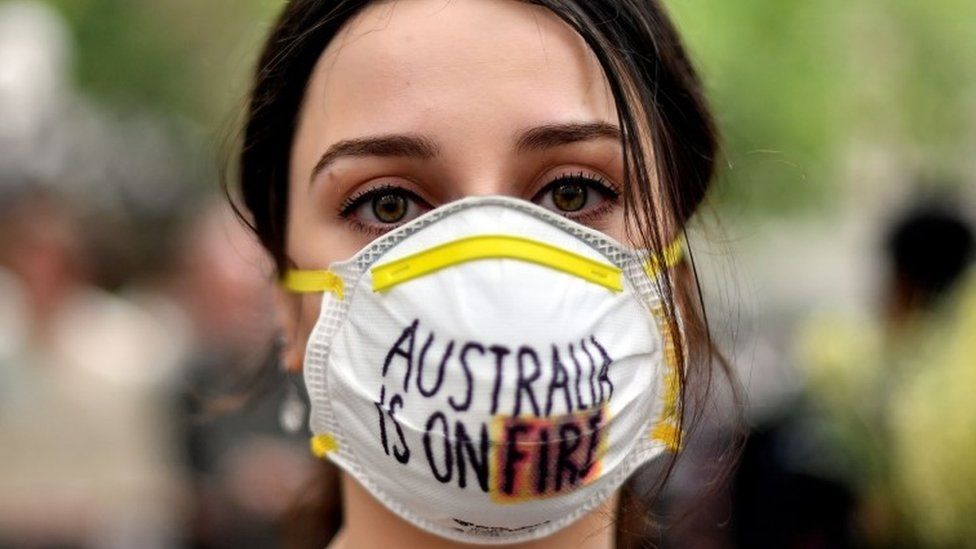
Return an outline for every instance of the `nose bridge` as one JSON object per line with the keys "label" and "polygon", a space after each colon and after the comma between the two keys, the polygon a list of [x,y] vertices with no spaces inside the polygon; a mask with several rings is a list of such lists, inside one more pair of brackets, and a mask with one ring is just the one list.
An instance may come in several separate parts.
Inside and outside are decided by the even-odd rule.
{"label": "nose bridge", "polygon": [[459,197],[476,196],[486,196],[499,195],[514,196],[512,183],[505,181],[499,174],[483,173],[475,173],[460,182]]}
{"label": "nose bridge", "polygon": [[451,200],[472,196],[508,196],[518,198],[525,198],[523,187],[529,183],[521,179],[526,175],[518,164],[518,159],[510,157],[504,151],[476,157],[467,157],[458,162],[458,166],[453,170],[454,174],[447,190]]}
{"label": "nose bridge", "polygon": [[488,124],[482,124],[479,131],[472,132],[453,142],[448,153],[452,176],[447,190],[452,200],[470,196],[481,196],[500,195],[522,197],[518,185],[518,172],[517,159],[512,157],[506,129],[501,127],[493,128]]}

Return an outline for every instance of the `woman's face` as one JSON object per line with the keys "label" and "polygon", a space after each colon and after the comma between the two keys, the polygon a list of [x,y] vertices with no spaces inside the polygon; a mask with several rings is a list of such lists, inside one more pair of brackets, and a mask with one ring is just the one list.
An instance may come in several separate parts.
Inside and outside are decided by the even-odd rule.
{"label": "woman's face", "polygon": [[[581,37],[547,9],[518,2],[495,0],[405,0],[372,4],[348,23],[322,54],[312,74],[301,109],[290,161],[287,252],[300,269],[324,269],[332,262],[346,259],[383,233],[447,202],[474,195],[505,195],[528,199],[623,241],[624,226],[622,191],[623,156],[613,99],[598,62]],[[296,336],[288,362],[295,369],[319,309],[312,297],[301,308],[285,307],[289,332]]]}

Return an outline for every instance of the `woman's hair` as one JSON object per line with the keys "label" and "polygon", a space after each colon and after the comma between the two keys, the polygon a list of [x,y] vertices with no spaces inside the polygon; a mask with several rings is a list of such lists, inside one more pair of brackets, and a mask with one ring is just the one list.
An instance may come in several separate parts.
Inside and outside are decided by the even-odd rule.
{"label": "woman's hair", "polygon": [[[660,0],[529,0],[552,11],[584,39],[602,67],[614,99],[624,147],[624,210],[630,237],[646,249],[663,250],[701,204],[713,180],[718,152],[718,135],[695,70]],[[285,253],[290,153],[307,83],[319,57],[344,24],[371,2],[366,0],[292,0],[287,2],[272,30],[258,62],[247,112],[239,165],[239,189],[244,208],[239,213],[271,255],[280,275],[293,264]],[[687,261],[658,279],[668,321],[674,326],[680,309],[685,339],[677,342],[678,361],[686,367],[678,372],[680,391],[678,419],[686,433],[694,421],[706,397],[715,365],[731,380],[730,367],[712,345],[691,250],[687,250]],[[673,458],[651,491],[656,495],[673,465]],[[622,516],[620,523],[632,523],[633,515]],[[660,220],[659,211],[670,217]]]}

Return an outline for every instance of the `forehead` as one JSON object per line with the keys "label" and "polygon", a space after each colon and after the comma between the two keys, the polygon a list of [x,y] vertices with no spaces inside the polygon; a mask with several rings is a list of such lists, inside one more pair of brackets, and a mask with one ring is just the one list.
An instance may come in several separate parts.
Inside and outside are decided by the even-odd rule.
{"label": "forehead", "polygon": [[386,133],[400,131],[443,133],[478,130],[478,135],[510,134],[511,126],[584,119],[616,122],[616,113],[602,70],[583,39],[549,10],[511,0],[403,0],[371,4],[347,23],[323,53],[312,74],[303,107],[302,121],[316,123],[319,138],[342,139],[365,133]]}

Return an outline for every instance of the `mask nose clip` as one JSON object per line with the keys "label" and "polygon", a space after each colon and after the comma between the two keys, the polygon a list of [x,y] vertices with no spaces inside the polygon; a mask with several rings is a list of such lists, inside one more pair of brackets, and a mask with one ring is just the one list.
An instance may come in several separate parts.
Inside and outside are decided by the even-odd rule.
{"label": "mask nose clip", "polygon": [[610,264],[600,262],[543,242],[518,236],[506,235],[481,235],[451,241],[371,269],[374,292],[381,292],[408,281],[433,273],[442,269],[468,262],[485,259],[513,259],[536,264],[569,274],[607,288],[614,292],[622,291],[621,269]]}

